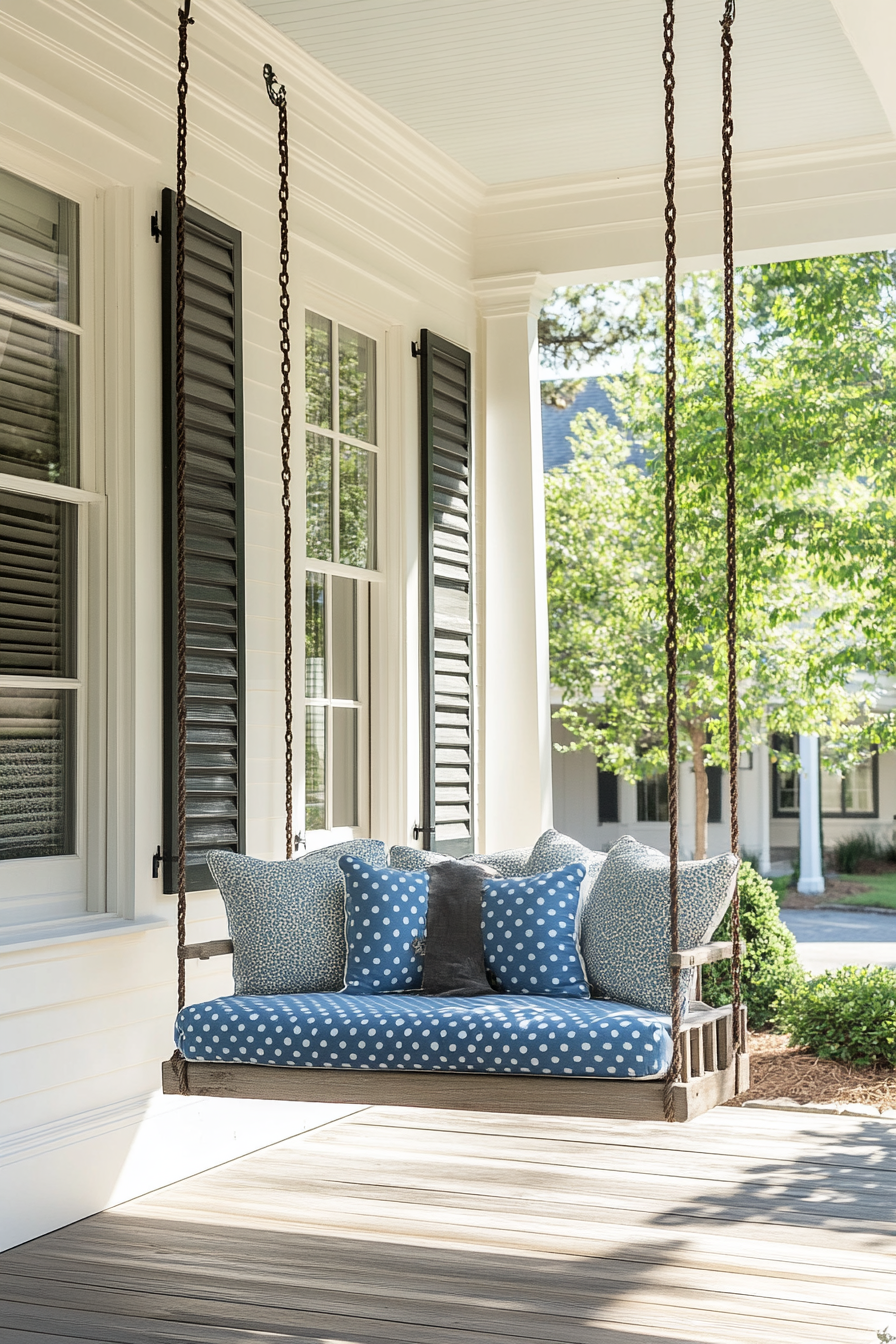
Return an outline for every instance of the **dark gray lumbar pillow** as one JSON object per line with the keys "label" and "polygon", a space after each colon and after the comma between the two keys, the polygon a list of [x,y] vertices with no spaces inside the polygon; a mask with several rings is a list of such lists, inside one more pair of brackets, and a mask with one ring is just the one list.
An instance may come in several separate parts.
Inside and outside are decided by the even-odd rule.
{"label": "dark gray lumbar pillow", "polygon": [[446,860],[429,867],[429,896],[426,925],[422,994],[433,996],[476,996],[494,993],[486,976],[482,927],[482,900],[483,878],[490,872],[486,868],[466,862]]}

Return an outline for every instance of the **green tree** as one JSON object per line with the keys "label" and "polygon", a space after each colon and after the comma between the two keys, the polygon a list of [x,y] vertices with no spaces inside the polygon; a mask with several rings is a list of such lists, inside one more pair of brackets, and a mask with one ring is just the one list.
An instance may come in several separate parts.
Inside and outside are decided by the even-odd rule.
{"label": "green tree", "polygon": [[[741,273],[737,424],[739,535],[739,705],[742,749],[777,733],[818,732],[828,769],[843,769],[872,748],[896,743],[894,715],[873,713],[881,677],[896,667],[896,562],[893,544],[896,312],[894,256],[874,254],[750,268]],[[552,676],[563,695],[562,718],[576,748],[591,747],[601,766],[631,780],[665,769],[665,707],[662,424],[663,394],[655,328],[644,325],[631,372],[604,382],[628,438],[592,411],[574,421],[574,460],[545,478]],[[681,286],[679,300],[679,730],[681,759],[693,761],[697,784],[696,855],[705,853],[707,803],[705,764],[727,762],[725,627],[725,504],[720,285],[716,275],[695,275]],[[631,439],[647,450],[645,470],[628,463]]]}
{"label": "green tree", "polygon": [[558,380],[543,380],[541,387],[542,403],[564,410],[585,386],[585,378],[569,377],[600,356],[634,344],[656,341],[661,297],[656,281],[630,281],[607,286],[574,286],[558,289],[542,308],[538,326],[539,349],[542,366],[563,374]]}

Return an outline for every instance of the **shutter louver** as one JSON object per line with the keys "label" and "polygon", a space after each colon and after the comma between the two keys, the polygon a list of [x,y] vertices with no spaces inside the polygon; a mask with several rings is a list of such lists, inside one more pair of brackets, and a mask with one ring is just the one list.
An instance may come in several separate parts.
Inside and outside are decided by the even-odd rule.
{"label": "shutter louver", "polygon": [[423,781],[422,822],[424,847],[458,856],[473,852],[472,613],[470,473],[470,354],[425,330],[420,341],[422,449],[422,673]]}
{"label": "shutter louver", "polygon": [[[215,887],[204,858],[208,849],[244,850],[245,730],[242,419],[241,257],[239,232],[190,207],[186,219],[186,411],[187,785],[187,885],[190,891]],[[174,267],[175,217],[173,192],[163,195],[165,376],[166,634],[165,665],[165,891],[177,890],[177,770],[176,443],[174,395]]]}

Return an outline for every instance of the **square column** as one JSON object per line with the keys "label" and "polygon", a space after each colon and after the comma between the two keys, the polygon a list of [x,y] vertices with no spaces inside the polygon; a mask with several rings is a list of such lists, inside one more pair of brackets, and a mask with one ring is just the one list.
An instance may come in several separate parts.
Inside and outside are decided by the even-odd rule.
{"label": "square column", "polygon": [[478,533],[480,621],[479,846],[486,850],[531,845],[552,820],[551,719],[540,388],[537,329],[538,311],[551,288],[537,273],[494,277],[473,282],[483,320],[484,440],[477,476],[479,491]]}
{"label": "square column", "polygon": [[799,738],[800,769],[799,782],[800,789],[799,800],[800,872],[797,888],[800,893],[815,895],[825,891],[821,843],[819,741],[818,734],[800,734]]}

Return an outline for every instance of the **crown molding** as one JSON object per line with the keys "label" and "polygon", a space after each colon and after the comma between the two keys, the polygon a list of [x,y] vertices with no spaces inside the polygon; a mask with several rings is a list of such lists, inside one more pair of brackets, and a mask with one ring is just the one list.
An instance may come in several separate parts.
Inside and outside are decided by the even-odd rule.
{"label": "crown molding", "polygon": [[526,314],[537,316],[544,301],[554,289],[553,283],[537,272],[525,272],[475,278],[471,284],[480,309],[484,317],[494,317]]}

